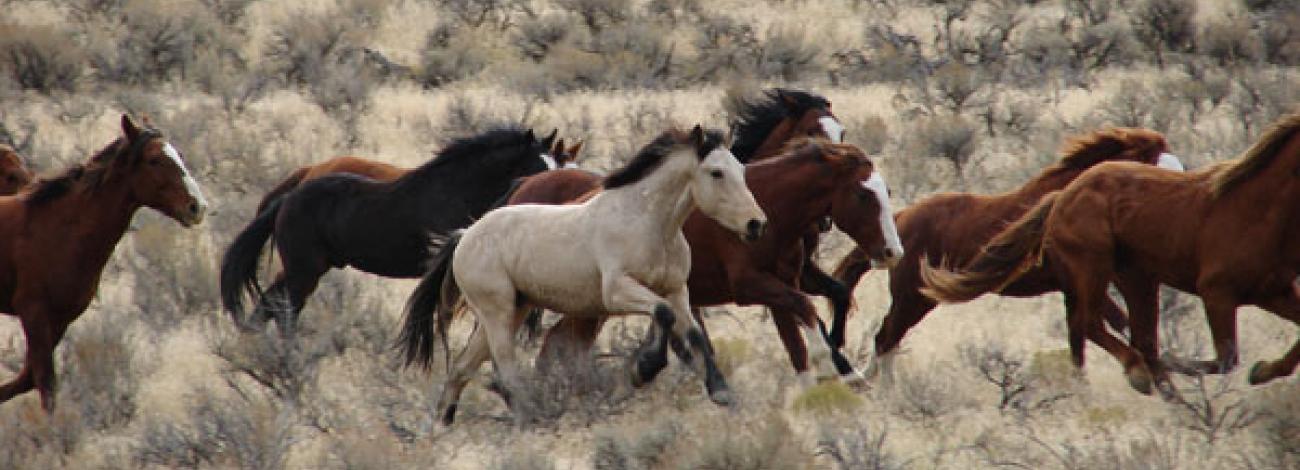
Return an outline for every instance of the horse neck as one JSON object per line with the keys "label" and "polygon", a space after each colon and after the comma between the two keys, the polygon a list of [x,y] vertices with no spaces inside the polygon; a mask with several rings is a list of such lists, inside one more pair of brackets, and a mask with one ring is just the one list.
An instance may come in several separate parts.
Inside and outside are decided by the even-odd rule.
{"label": "horse neck", "polygon": [[[427,165],[417,168],[392,183],[395,191],[419,204],[431,198],[421,197],[430,193],[459,198],[472,217],[477,217],[487,210],[505,191],[510,181],[502,165],[446,164],[440,168]],[[450,206],[420,211],[427,214],[440,213]]]}
{"label": "horse neck", "polygon": [[102,182],[97,189],[79,188],[41,208],[38,217],[50,217],[60,220],[75,218],[76,222],[72,224],[62,223],[66,229],[46,236],[68,239],[67,246],[78,252],[77,258],[103,267],[126,231],[135,213],[142,206],[130,196],[126,185],[111,180]]}
{"label": "horse neck", "polygon": [[642,180],[625,187],[608,192],[617,199],[622,207],[648,213],[646,220],[662,231],[661,235],[666,239],[678,235],[687,218],[696,208],[696,203],[688,188],[696,163],[693,155],[680,152],[667,157],[660,168],[654,170]]}
{"label": "horse neck", "polygon": [[1019,200],[1030,201],[1036,201],[1048,193],[1062,189],[1084,172],[1088,168],[1063,168],[1052,166],[1019,188],[1007,194]]}
{"label": "horse neck", "polygon": [[766,139],[755,149],[753,153],[742,160],[750,163],[765,160],[780,155],[782,150],[786,143],[794,139],[789,134],[790,123],[787,121],[783,121],[773,128]]}
{"label": "horse neck", "polygon": [[837,175],[827,179],[823,172],[811,171],[801,168],[802,162],[791,160],[780,160],[757,165],[751,165],[746,168],[746,178],[753,194],[773,223],[767,228],[772,239],[781,241],[798,239],[811,226],[830,213],[830,194],[841,178]]}

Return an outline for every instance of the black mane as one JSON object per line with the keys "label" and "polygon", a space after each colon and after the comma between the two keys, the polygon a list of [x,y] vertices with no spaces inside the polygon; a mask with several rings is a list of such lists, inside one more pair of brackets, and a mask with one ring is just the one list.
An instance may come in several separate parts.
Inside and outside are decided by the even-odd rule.
{"label": "black mane", "polygon": [[[512,148],[525,150],[540,146],[529,129],[513,125],[490,129],[479,134],[455,139],[440,150],[435,157],[403,176],[400,180],[415,180],[435,169],[451,165],[457,166],[486,164],[491,165],[503,165],[507,162],[487,161],[488,157],[496,154],[498,150]],[[508,157],[513,158],[520,154],[512,152]]]}
{"label": "black mane", "polygon": [[[633,184],[643,179],[659,167],[675,147],[690,143],[690,134],[676,129],[671,129],[662,133],[648,144],[638,151],[637,155],[624,166],[610,173],[603,181],[603,188],[612,189]],[[697,151],[697,157],[702,159],[715,149],[721,146],[724,138],[723,134],[717,130],[710,129],[704,131],[704,145]]]}
{"label": "black mane", "polygon": [[782,95],[791,99],[796,103],[797,114],[801,115],[809,109],[830,108],[830,103],[826,98],[806,91],[776,88],[764,91],[762,98],[753,101],[742,99],[735,101],[731,125],[735,133],[731,150],[742,163],[747,163],[775,127],[790,115],[790,109],[782,100]]}

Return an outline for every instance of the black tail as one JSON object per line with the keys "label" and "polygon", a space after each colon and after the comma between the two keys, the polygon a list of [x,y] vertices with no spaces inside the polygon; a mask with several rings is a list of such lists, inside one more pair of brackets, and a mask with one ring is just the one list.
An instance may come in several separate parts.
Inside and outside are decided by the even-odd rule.
{"label": "black tail", "polygon": [[407,365],[418,363],[426,369],[430,366],[433,355],[433,344],[435,335],[441,337],[444,351],[448,349],[446,338],[446,331],[452,315],[453,306],[459,296],[454,276],[450,276],[453,255],[461,238],[461,232],[457,231],[447,238],[440,251],[429,262],[429,270],[423,277],[407,302],[404,323],[398,342],[402,345]]}
{"label": "black tail", "polygon": [[263,247],[272,234],[283,198],[277,198],[267,204],[264,211],[260,212],[254,219],[233,241],[223,257],[221,268],[220,289],[223,306],[230,314],[236,325],[245,326],[243,291],[246,291],[254,302],[260,302],[263,296],[263,291],[257,280],[258,261]]}

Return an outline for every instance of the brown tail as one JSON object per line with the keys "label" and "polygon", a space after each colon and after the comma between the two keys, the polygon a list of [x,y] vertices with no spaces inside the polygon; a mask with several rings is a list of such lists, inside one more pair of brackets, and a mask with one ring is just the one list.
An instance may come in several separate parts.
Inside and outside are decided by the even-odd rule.
{"label": "brown tail", "polygon": [[996,236],[985,245],[978,256],[972,260],[959,272],[952,271],[945,267],[932,267],[927,260],[922,260],[920,273],[925,286],[921,289],[921,293],[939,302],[949,303],[973,300],[984,293],[1000,291],[1039,263],[1046,219],[1060,193],[1055,191],[1042,198],[1035,207]]}
{"label": "brown tail", "polygon": [[256,214],[261,214],[271,201],[273,201],[300,185],[311,167],[301,167],[289,175],[286,179],[276,186],[268,193],[264,197],[258,204]]}

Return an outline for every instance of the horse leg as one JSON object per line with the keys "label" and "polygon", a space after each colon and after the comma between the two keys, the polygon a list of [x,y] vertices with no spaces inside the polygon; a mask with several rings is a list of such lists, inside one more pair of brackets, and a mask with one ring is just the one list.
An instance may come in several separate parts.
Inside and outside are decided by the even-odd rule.
{"label": "horse leg", "polygon": [[[633,380],[634,387],[641,387],[651,382],[668,364],[667,350],[670,345],[676,356],[685,363],[690,363],[692,355],[684,343],[667,333],[672,323],[661,325],[659,321],[655,321],[647,331],[646,335],[638,349],[635,356],[635,374]],[[692,307],[691,311],[706,341],[711,344],[706,325],[702,320],[701,309],[697,307]]]}
{"label": "horse leg", "polygon": [[[805,260],[804,266],[800,276],[800,286],[805,293],[826,296],[831,303],[833,312],[832,323],[829,333],[822,332],[827,335],[832,347],[836,349],[844,347],[847,324],[847,317],[851,301],[851,293],[845,285],[823,271],[809,259]],[[819,321],[819,327],[825,330],[824,325]]]}
{"label": "horse leg", "polygon": [[[461,393],[482,364],[490,358],[490,348],[484,329],[480,327],[474,330],[465,348],[458,355],[448,375],[436,409],[441,413],[440,419],[443,425],[449,426],[453,423]],[[503,396],[507,393],[503,388]]]}
{"label": "horse leg", "polygon": [[[797,373],[803,375],[811,362],[813,375],[818,382],[834,378],[834,367],[830,360],[832,348],[830,343],[817,327],[817,315],[808,297],[775,277],[761,272],[743,276],[736,276],[737,282],[732,283],[737,302],[744,304],[759,303],[770,307],[776,326]],[[849,366],[849,374],[857,374]],[[802,337],[796,330],[802,330]],[[811,349],[805,350],[805,345]]]}
{"label": "horse leg", "polygon": [[1193,361],[1194,367],[1199,369],[1201,373],[1212,374],[1224,374],[1232,371],[1239,362],[1237,332],[1236,310],[1241,303],[1235,295],[1217,290],[1207,289],[1202,291],[1202,299],[1216,352],[1216,359],[1212,361]]}
{"label": "horse leg", "polygon": [[299,261],[291,262],[288,256],[282,256],[285,266],[282,288],[279,302],[284,302],[284,305],[279,305],[275,311],[277,324],[280,328],[282,336],[286,338],[292,337],[295,332],[301,312],[305,306],[307,300],[317,287],[320,279],[328,270],[329,266],[322,262],[314,260]]}
{"label": "horse leg", "polygon": [[[1279,377],[1288,376],[1292,374],[1300,361],[1300,338],[1291,347],[1281,358],[1274,361],[1260,361],[1255,363],[1250,370],[1248,378],[1250,384],[1255,385],[1265,383]],[[1287,294],[1260,303],[1260,307],[1300,325],[1300,300],[1288,290]]]}
{"label": "horse leg", "polygon": [[602,280],[602,297],[607,311],[616,312],[633,312],[650,314],[661,327],[677,336],[677,340],[684,341],[691,356],[687,362],[699,373],[704,374],[710,397],[716,404],[730,404],[730,395],[713,361],[712,350],[694,318],[690,315],[688,294],[684,285],[668,299],[662,298],[632,278],[621,273],[611,275],[607,274]]}
{"label": "horse leg", "polygon": [[38,391],[42,407],[48,412],[52,411],[55,405],[56,379],[53,357],[54,349],[66,330],[67,324],[61,325],[56,321],[50,321],[57,316],[44,307],[18,305],[16,311],[24,313],[21,321],[27,345],[25,362],[20,375],[0,389],[0,402],[6,401],[16,395],[27,392],[34,388]]}
{"label": "horse leg", "polygon": [[850,253],[841,260],[832,273],[833,277],[837,279],[851,292],[856,287],[860,280],[871,268],[871,263],[863,250],[859,247],[855,246]]}
{"label": "horse leg", "polygon": [[908,331],[920,323],[937,305],[933,300],[921,294],[919,288],[922,284],[919,278],[919,259],[909,256],[896,268],[890,271],[890,280],[891,304],[875,336],[874,356],[869,367],[869,375],[874,376],[887,367]]}
{"label": "horse leg", "polygon": [[[1158,384],[1165,384],[1169,382],[1168,372],[1159,357],[1159,345],[1158,329],[1160,313],[1159,308],[1159,283],[1146,273],[1123,271],[1116,274],[1115,284],[1122,295],[1129,310],[1127,321],[1130,327],[1131,345],[1141,353]],[[1103,314],[1119,309],[1111,298],[1107,296],[1102,300]]]}
{"label": "horse leg", "polygon": [[[1113,276],[1104,260],[1081,258],[1077,256],[1062,260],[1062,264],[1066,266],[1067,272],[1072,273],[1076,291],[1074,297],[1067,293],[1067,308],[1068,322],[1073,342],[1077,341],[1078,335],[1082,334],[1116,358],[1124,368],[1130,386],[1141,393],[1148,395],[1152,393],[1153,377],[1141,354],[1111,334],[1107,329],[1100,315],[1101,308],[1107,297],[1106,290],[1108,282]],[[1076,347],[1072,344],[1077,364],[1082,367],[1082,347]],[[1096,269],[1099,265],[1103,269]]]}

